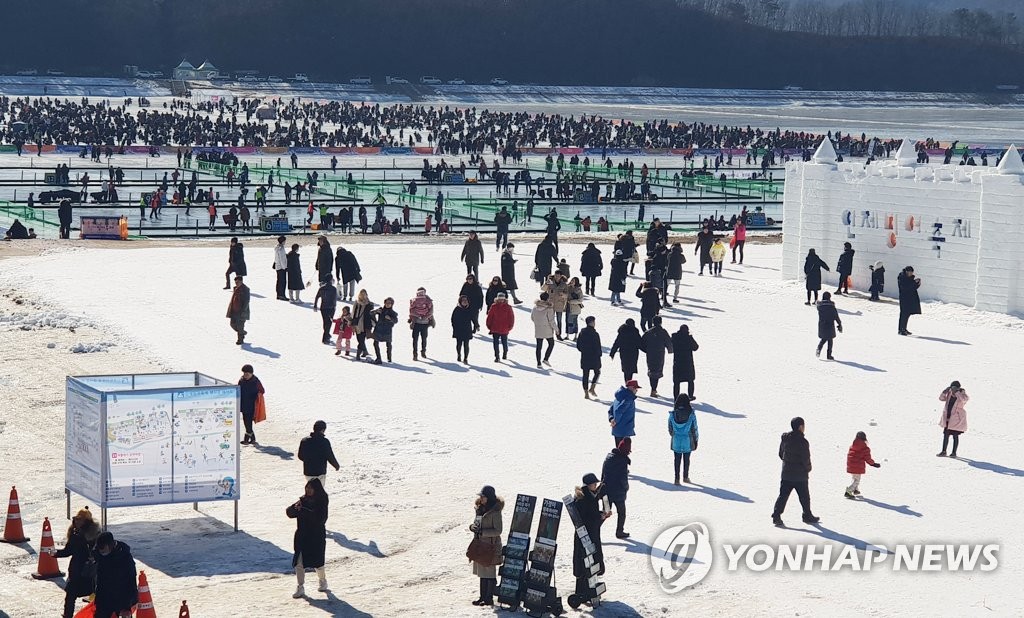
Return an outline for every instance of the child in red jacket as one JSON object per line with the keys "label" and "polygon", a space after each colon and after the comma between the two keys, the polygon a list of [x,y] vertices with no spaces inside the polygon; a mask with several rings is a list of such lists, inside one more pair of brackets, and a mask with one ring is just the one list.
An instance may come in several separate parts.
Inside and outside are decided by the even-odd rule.
{"label": "child in red jacket", "polygon": [[880,468],[880,464],[875,462],[871,456],[871,450],[867,443],[866,435],[862,430],[856,434],[855,439],[849,449],[847,457],[847,472],[851,474],[852,478],[852,483],[845,491],[845,498],[854,499],[860,494],[859,487],[861,476],[866,470],[866,464],[876,468]]}

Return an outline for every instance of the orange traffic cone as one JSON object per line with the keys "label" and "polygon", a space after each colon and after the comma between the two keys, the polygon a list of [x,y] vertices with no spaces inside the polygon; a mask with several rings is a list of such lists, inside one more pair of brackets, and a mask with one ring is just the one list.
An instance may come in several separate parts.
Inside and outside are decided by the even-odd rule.
{"label": "orange traffic cone", "polygon": [[180,609],[178,618],[190,618],[190,613],[186,601],[183,601]]}
{"label": "orange traffic cone", "polygon": [[12,487],[9,502],[9,508],[4,531],[2,542],[9,543],[22,543],[31,540],[24,535],[16,487]]}
{"label": "orange traffic cone", "polygon": [[44,518],[40,552],[38,561],[37,572],[33,573],[32,577],[36,579],[50,579],[63,576],[65,574],[60,571],[56,558],[51,553],[55,550],[53,540],[51,527],[48,518]]}
{"label": "orange traffic cone", "polygon": [[147,579],[144,572],[140,570],[138,585],[138,603],[136,607],[136,618],[156,618],[156,614],[154,609],[153,602]]}

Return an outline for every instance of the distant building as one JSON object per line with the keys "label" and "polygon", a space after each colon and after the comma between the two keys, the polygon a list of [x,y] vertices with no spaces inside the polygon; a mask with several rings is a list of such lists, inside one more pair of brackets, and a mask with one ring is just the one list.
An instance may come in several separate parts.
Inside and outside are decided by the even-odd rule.
{"label": "distant building", "polygon": [[179,80],[197,79],[199,77],[197,69],[184,58],[181,63],[173,70],[173,78]]}
{"label": "distant building", "polygon": [[208,60],[205,60],[199,67],[195,69],[196,77],[200,79],[211,79],[219,77],[219,69]]}

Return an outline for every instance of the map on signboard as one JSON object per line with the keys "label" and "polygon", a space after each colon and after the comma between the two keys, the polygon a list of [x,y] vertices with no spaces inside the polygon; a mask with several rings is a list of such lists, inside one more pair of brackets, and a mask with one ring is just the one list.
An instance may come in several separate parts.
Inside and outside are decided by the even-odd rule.
{"label": "map on signboard", "polygon": [[238,437],[238,429],[236,425],[236,390],[234,386],[182,391],[174,393],[173,432],[173,453],[176,500],[210,500],[238,498],[236,448]]}
{"label": "map on signboard", "polygon": [[113,507],[169,501],[167,497],[173,490],[172,452],[171,393],[118,393],[107,396],[107,429],[108,469],[106,493],[107,503]]}

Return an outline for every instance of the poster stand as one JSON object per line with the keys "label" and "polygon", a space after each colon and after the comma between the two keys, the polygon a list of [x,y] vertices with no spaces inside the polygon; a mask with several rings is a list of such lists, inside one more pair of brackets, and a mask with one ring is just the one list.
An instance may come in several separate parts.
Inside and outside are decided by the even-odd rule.
{"label": "poster stand", "polygon": [[530,568],[526,576],[526,585],[523,597],[523,605],[530,617],[539,618],[547,614],[558,616],[564,612],[553,581],[553,577],[557,547],[557,535],[563,504],[557,500],[543,499],[538,529],[533,551],[529,553],[530,561]]}
{"label": "poster stand", "polygon": [[180,373],[71,376],[66,377],[65,484],[67,515],[70,520],[72,492],[100,506],[100,524],[106,529],[109,508],[188,503],[198,512],[200,502],[233,501],[234,529],[238,531],[238,502],[240,498],[239,428],[240,422],[238,386],[197,372]]}
{"label": "poster stand", "polygon": [[508,606],[513,611],[517,610],[522,600],[530,542],[530,534],[537,497],[519,494],[516,499],[508,540],[503,550],[504,561],[499,571],[501,582],[497,590],[497,602]]}

